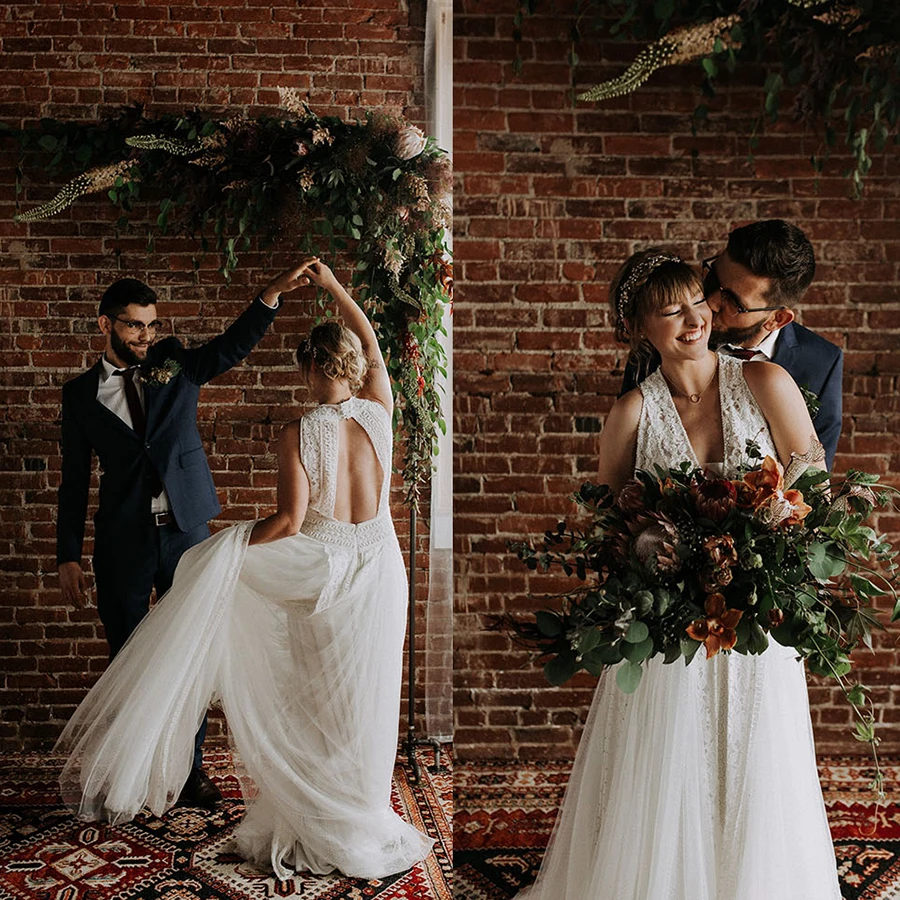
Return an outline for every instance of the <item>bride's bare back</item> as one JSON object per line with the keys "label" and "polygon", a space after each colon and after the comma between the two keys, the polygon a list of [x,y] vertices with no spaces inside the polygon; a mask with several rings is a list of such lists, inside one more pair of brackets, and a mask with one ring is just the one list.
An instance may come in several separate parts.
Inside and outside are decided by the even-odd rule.
{"label": "bride's bare back", "polygon": [[374,518],[378,511],[378,505],[383,480],[385,476],[377,457],[374,446],[364,428],[355,419],[349,418],[342,421],[338,427],[339,445],[334,512],[334,518],[340,521],[356,524]]}

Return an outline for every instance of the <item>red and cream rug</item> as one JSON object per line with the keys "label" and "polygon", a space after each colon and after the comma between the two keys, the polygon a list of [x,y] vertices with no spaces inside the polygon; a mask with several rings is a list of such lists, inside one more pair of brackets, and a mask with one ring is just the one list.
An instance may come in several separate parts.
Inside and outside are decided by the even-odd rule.
{"label": "red and cream rug", "polygon": [[[568,780],[570,762],[501,763],[486,761],[457,766],[455,779],[454,852],[454,896],[460,900],[506,900],[534,880]],[[820,772],[834,844],[844,900],[900,900],[900,759],[883,762],[888,796],[884,805],[878,806],[868,788],[872,770],[860,760],[820,759]]]}
{"label": "red and cream rug", "polygon": [[315,900],[450,900],[452,777],[448,754],[441,753],[441,766],[435,770],[433,751],[428,747],[420,752],[421,783],[412,785],[408,768],[399,764],[395,770],[393,802],[396,811],[437,841],[430,857],[407,872],[382,880],[347,879],[341,876],[297,876],[283,882],[243,862],[230,848],[231,829],[242,817],[243,805],[231,755],[225,750],[206,751],[207,770],[226,798],[215,812],[176,806],[160,819],[145,813],[123,827],[79,822],[60,804],[56,783],[62,760],[45,753],[0,756],[0,899],[5,900],[249,900],[293,897]]}

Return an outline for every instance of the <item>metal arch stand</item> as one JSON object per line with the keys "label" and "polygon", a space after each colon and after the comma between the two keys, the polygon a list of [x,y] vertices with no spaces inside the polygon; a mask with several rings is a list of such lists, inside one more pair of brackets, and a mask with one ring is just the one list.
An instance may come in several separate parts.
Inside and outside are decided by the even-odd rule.
{"label": "metal arch stand", "polygon": [[417,513],[414,507],[410,509],[409,542],[409,568],[408,625],[408,731],[404,744],[408,762],[412,772],[412,782],[418,785],[422,779],[416,753],[416,747],[428,744],[433,747],[435,754],[435,770],[440,764],[441,744],[436,739],[416,736],[415,703],[415,678],[416,670],[415,649],[416,619],[415,615],[417,520]]}

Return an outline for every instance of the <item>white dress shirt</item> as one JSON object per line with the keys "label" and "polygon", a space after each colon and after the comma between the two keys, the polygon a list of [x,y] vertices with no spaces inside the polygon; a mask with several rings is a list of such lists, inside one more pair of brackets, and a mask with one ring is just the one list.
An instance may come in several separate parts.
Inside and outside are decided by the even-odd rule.
{"label": "white dress shirt", "polygon": [[[102,367],[98,384],[97,400],[117,416],[130,428],[134,427],[126,396],[123,377],[113,377],[114,373],[121,370],[108,361],[104,354],[102,358]],[[153,513],[167,512],[171,509],[168,497],[164,488],[158,497],[152,498],[151,509]],[[133,379],[142,407],[146,408],[142,381],[140,372],[136,371]]]}
{"label": "white dress shirt", "polygon": [[756,355],[750,358],[753,361],[771,361],[775,352],[775,347],[781,332],[780,328],[771,332],[755,347],[743,348],[739,348],[734,345],[726,344],[724,348],[726,352],[733,349],[739,349],[756,350]]}

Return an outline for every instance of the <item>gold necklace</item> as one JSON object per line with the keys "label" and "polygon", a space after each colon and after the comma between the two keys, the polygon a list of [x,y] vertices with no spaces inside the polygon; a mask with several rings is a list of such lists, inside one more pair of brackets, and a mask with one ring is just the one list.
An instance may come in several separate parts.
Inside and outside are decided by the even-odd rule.
{"label": "gold necklace", "polygon": [[699,403],[703,395],[711,385],[715,379],[718,372],[718,356],[716,356],[715,364],[713,374],[707,383],[699,392],[687,394],[680,390],[670,379],[660,366],[660,371],[664,379],[672,389],[676,392],[676,396],[678,395],[687,397],[691,403]]}

